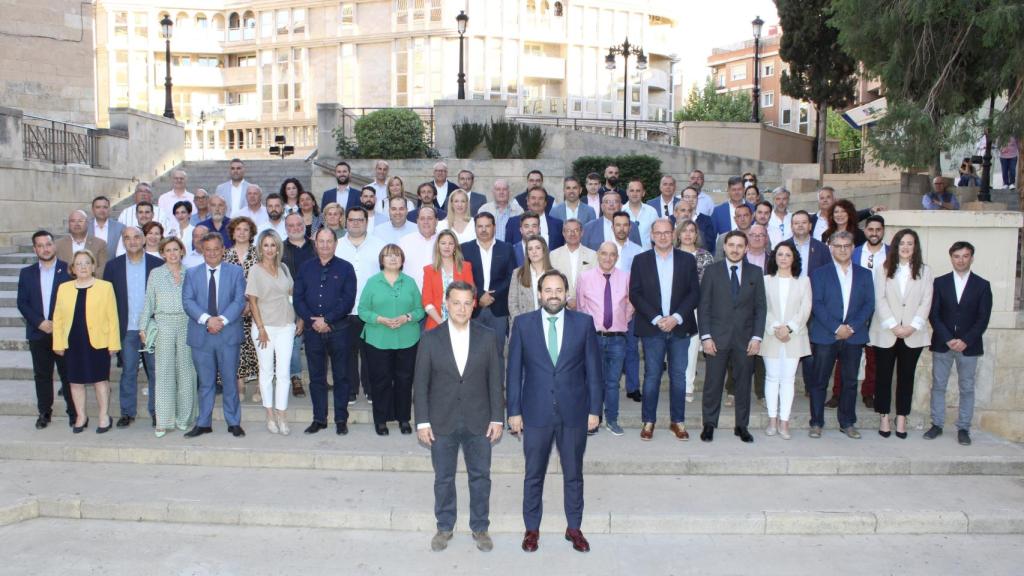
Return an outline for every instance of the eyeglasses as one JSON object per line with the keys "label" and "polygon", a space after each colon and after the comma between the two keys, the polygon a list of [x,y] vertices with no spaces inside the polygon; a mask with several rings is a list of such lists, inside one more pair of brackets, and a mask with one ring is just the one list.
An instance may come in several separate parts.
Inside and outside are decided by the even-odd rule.
{"label": "eyeglasses", "polygon": [[853,244],[834,244],[830,246],[834,249],[844,251],[848,251],[853,248]]}

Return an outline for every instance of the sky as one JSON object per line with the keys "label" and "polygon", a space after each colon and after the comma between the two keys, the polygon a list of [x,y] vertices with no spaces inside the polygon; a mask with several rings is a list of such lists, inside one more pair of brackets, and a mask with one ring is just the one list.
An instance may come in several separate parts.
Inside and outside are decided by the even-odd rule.
{"label": "sky", "polygon": [[683,94],[687,93],[694,82],[702,86],[708,74],[707,59],[713,48],[753,38],[751,21],[759,15],[766,25],[779,23],[774,0],[679,0],[683,6],[679,22],[680,37],[676,52],[682,60],[678,65],[682,79]]}

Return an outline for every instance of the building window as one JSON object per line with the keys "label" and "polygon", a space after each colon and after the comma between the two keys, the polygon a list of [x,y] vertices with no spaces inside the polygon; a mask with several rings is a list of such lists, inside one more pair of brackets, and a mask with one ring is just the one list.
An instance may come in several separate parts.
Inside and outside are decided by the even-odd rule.
{"label": "building window", "polygon": [[809,128],[809,110],[806,103],[801,103],[799,110],[799,118],[798,131],[803,134],[808,134]]}
{"label": "building window", "polygon": [[786,126],[791,125],[791,110],[787,108],[787,109],[782,110],[782,116],[781,125]]}
{"label": "building window", "polygon": [[207,17],[203,14],[198,14],[196,17],[196,28],[200,30],[206,30],[208,27],[208,21]]}
{"label": "building window", "polygon": [[134,15],[134,33],[137,38],[144,41],[148,39],[148,26],[149,18],[147,13],[136,12]]}
{"label": "building window", "polygon": [[260,34],[261,38],[269,38],[273,36],[274,30],[274,15],[273,11],[263,11],[260,16]]}
{"label": "building window", "polygon": [[115,12],[114,17],[114,28],[115,36],[121,38],[126,38],[128,34],[128,12]]}
{"label": "building window", "polygon": [[726,86],[726,78],[725,74],[719,74],[717,77],[717,87],[720,88],[725,88]]}
{"label": "building window", "polygon": [[430,22],[440,22],[442,18],[442,11],[441,0],[431,0],[430,17]]}
{"label": "building window", "polygon": [[734,66],[731,69],[731,80],[735,81],[746,80],[746,67],[745,63],[740,65]]}
{"label": "building window", "polygon": [[283,36],[288,34],[289,22],[289,11],[285,9],[283,10],[278,10],[276,19],[277,23],[277,35]]}
{"label": "building window", "polygon": [[761,108],[770,108],[774,106],[774,92],[762,92],[760,96],[761,104]]}
{"label": "building window", "polygon": [[353,2],[347,2],[341,4],[339,12],[341,26],[344,28],[350,28],[354,26],[355,16],[355,6]]}
{"label": "building window", "polygon": [[396,25],[401,28],[404,28],[408,23],[408,18],[409,0],[396,0],[395,10],[396,20]]}
{"label": "building window", "polygon": [[293,21],[292,30],[295,35],[305,34],[306,26],[305,22],[306,18],[306,12],[304,8],[297,8],[292,10],[292,23]]}
{"label": "building window", "polygon": [[244,14],[243,22],[244,26],[243,35],[243,39],[248,40],[254,40],[256,33],[256,21],[255,14],[251,11]]}
{"label": "building window", "polygon": [[774,74],[774,64],[769,63],[762,65],[762,77],[772,77]]}

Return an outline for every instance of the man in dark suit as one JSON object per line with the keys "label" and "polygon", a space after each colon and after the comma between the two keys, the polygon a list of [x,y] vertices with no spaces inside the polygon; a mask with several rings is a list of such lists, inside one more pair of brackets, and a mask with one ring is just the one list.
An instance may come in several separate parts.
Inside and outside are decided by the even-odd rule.
{"label": "man in dark suit", "polygon": [[838,231],[828,241],[834,264],[818,268],[811,277],[812,295],[812,314],[809,333],[812,349],[814,372],[809,386],[811,418],[809,436],[820,439],[824,422],[826,386],[838,359],[842,381],[838,413],[838,419],[841,432],[853,439],[861,438],[856,428],[856,415],[857,377],[863,348],[868,342],[868,329],[875,305],[874,282],[870,271],[852,262],[853,236],[848,231]]}
{"label": "man in dark suit", "polygon": [[61,283],[71,280],[67,263],[57,259],[55,245],[52,235],[43,229],[32,235],[33,250],[38,259],[38,263],[28,265],[20,270],[17,293],[17,306],[25,322],[27,339],[32,360],[34,381],[36,389],[38,417],[34,427],[38,429],[46,428],[51,421],[54,398],[53,373],[55,365],[61,382],[60,394],[64,398],[70,427],[76,420],[76,412],[69,394],[69,386],[63,357],[54,354],[52,336],[53,328],[52,317],[58,287]]}
{"label": "man in dark suit", "polygon": [[[122,349],[120,353],[122,368],[119,387],[120,414],[116,427],[123,428],[129,426],[137,416],[138,380],[139,357],[143,347],[139,334],[140,317],[145,299],[149,275],[152,270],[163,265],[163,260],[144,252],[144,237],[138,228],[127,226],[121,234],[126,253],[111,260],[106,267],[103,278],[112,284],[117,306]],[[148,383],[148,409],[155,427],[155,358],[153,353],[142,352],[142,358]]]}
{"label": "man in dark suit", "polygon": [[489,513],[491,446],[501,438],[504,423],[503,388],[504,368],[496,335],[480,323],[471,321],[475,297],[475,288],[466,282],[454,281],[446,289],[448,320],[422,335],[417,352],[414,381],[417,434],[420,441],[430,448],[435,476],[434,489],[437,531],[431,542],[432,551],[444,550],[452,536],[456,518],[456,473],[460,446],[469,478],[470,504],[470,525],[478,550],[489,551],[494,545],[488,533]]}
{"label": "man in dark suit", "polygon": [[676,193],[676,181],[673,176],[666,174],[660,179],[659,186],[660,195],[648,201],[647,204],[656,210],[659,218],[672,218],[675,206],[680,200]]}
{"label": "man in dark suit", "polygon": [[[529,191],[535,188],[539,187],[543,188],[544,182],[544,177],[540,170],[531,170],[527,176],[527,183],[526,190],[515,197],[515,201],[520,205],[524,211],[529,209],[527,200],[528,200]],[[551,196],[547,194],[546,201],[546,208],[548,212],[554,207],[555,199]]]}
{"label": "man in dark suit", "polygon": [[543,488],[552,445],[557,442],[563,477],[564,503],[567,525],[565,536],[577,551],[589,552],[589,544],[580,530],[584,505],[582,468],[588,430],[598,427],[603,398],[603,380],[601,360],[593,319],[587,314],[565,309],[569,280],[560,272],[551,269],[540,276],[538,294],[543,308],[518,316],[510,338],[507,377],[507,408],[512,434],[521,435],[524,444],[525,466],[523,513],[526,530],[522,546],[525,552],[537,551],[542,511]]}
{"label": "man in dark suit", "polygon": [[[447,203],[448,194],[459,188],[457,184],[448,180],[448,167],[445,162],[441,161],[434,164],[432,172],[434,179],[424,184],[430,184],[434,189],[436,201],[436,207],[439,209]],[[438,219],[444,218],[439,215]]]}
{"label": "man in dark suit", "polygon": [[735,208],[741,205],[745,205],[749,207],[752,215],[754,211],[754,206],[744,200],[744,184],[742,178],[737,176],[733,176],[728,179],[728,200],[714,207],[712,214],[712,221],[715,227],[716,234],[720,236],[736,228],[735,224],[734,215]]}
{"label": "man in dark suit", "polygon": [[[583,229],[582,244],[593,250],[598,250],[601,244],[607,241],[616,241],[613,230],[614,215],[621,211],[623,205],[620,197],[616,193],[602,197],[601,204],[601,216],[585,224]],[[632,221],[628,235],[628,240],[640,247],[641,241],[638,225]]]}
{"label": "man in dark suit", "polygon": [[793,236],[781,242],[789,245],[801,256],[801,275],[810,278],[817,269],[832,262],[832,258],[828,248],[825,244],[815,239],[811,234],[812,226],[809,214],[802,209],[792,214],[791,221]]}
{"label": "man in dark suit", "polygon": [[699,331],[707,364],[707,370],[703,395],[703,429],[700,440],[711,443],[718,422],[722,400],[722,390],[727,370],[731,369],[735,384],[735,423],[734,434],[744,442],[754,442],[748,429],[751,395],[751,377],[753,369],[753,357],[759,353],[765,327],[767,309],[762,269],[744,260],[748,242],[745,234],[739,231],[726,232],[724,247],[725,258],[716,262],[705,269],[701,285],[698,313]]}
{"label": "man in dark suit", "polygon": [[520,231],[520,221],[529,212],[544,216],[538,219],[539,228],[537,233],[544,237],[550,252],[564,245],[564,237],[562,233],[563,221],[550,215],[550,210],[546,203],[547,194],[544,188],[540,187],[529,191],[527,199],[527,212],[521,215],[511,217],[506,225],[505,242],[514,243],[520,241],[523,237]]}
{"label": "man in dark suit", "polygon": [[474,318],[489,328],[497,335],[500,348],[504,351],[504,343],[508,330],[508,298],[510,285],[515,267],[515,256],[510,244],[494,239],[495,225],[495,217],[488,212],[479,212],[474,219],[477,239],[461,245],[462,253],[466,261],[470,262],[477,292],[477,306],[474,312]]}
{"label": "man in dark suit", "polygon": [[442,208],[437,196],[437,189],[429,182],[421,184],[418,188],[416,192],[418,199],[416,208],[408,212],[407,218],[410,222],[417,223],[419,218],[420,207],[425,206],[432,206],[435,211],[435,216],[438,221],[445,219],[447,214]]}
{"label": "man in dark suit", "polygon": [[623,206],[628,202],[627,191],[619,187],[620,179],[620,170],[617,165],[611,164],[604,169],[604,182],[597,192],[602,199],[608,192],[615,192],[619,197]]}
{"label": "man in dark suit", "polygon": [[[469,196],[470,208],[470,215],[475,216],[487,201],[486,195],[472,190],[475,182],[475,175],[469,170],[464,169],[459,171],[457,177],[458,183],[458,187],[466,191]],[[448,199],[447,197],[442,208],[446,213],[448,210]]]}
{"label": "man in dark suit", "polygon": [[336,164],[335,171],[337,187],[326,190],[322,193],[321,203],[320,206],[321,210],[330,203],[335,202],[339,203],[344,211],[348,209],[347,208],[360,205],[360,190],[349,185],[351,173],[350,165],[344,161],[340,161]]}
{"label": "man in dark suit", "polygon": [[631,268],[629,296],[636,313],[635,333],[643,342],[645,369],[642,396],[642,417],[643,425],[640,435],[642,440],[651,440],[656,419],[658,400],[664,365],[667,355],[670,383],[670,430],[680,440],[689,440],[689,434],[685,428],[686,371],[691,337],[697,330],[695,311],[700,297],[700,289],[695,258],[690,254],[673,248],[672,236],[673,226],[668,218],[660,218],[652,225],[653,250],[646,251],[634,257]]}
{"label": "man in dark suit", "polygon": [[934,439],[941,435],[946,413],[945,392],[953,363],[957,368],[959,393],[959,407],[957,423],[958,441],[962,446],[972,444],[969,432],[973,417],[975,378],[978,360],[984,354],[983,337],[990,319],[992,306],[992,295],[990,282],[971,272],[975,248],[970,242],[961,241],[953,244],[949,250],[953,272],[935,278],[930,321],[933,329],[930,349],[933,360],[933,376],[931,392],[931,413],[932,425],[923,437],[927,439]]}

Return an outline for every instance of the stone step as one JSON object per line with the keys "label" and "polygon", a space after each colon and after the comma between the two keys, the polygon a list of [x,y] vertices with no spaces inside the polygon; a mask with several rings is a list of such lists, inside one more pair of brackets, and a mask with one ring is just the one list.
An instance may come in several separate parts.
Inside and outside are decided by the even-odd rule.
{"label": "stone step", "polygon": [[[0,327],[24,327],[24,319],[16,307],[4,307],[0,309]],[[4,365],[3,361],[0,359],[0,366]]]}
{"label": "stone step", "polygon": [[16,309],[17,303],[17,290],[2,290],[0,293],[0,308],[11,308]]}
{"label": "stone step", "polygon": [[0,327],[0,351],[28,351],[28,343],[25,337],[25,330],[23,326],[21,327]]}
{"label": "stone step", "polygon": [[[1024,448],[983,432],[976,433],[970,450],[958,445],[951,434],[929,442],[917,435],[902,442],[867,434],[859,443],[830,430],[818,441],[799,433],[789,442],[757,432],[754,446],[744,444],[726,431],[712,443],[701,443],[696,436],[684,444],[666,433],[649,442],[641,442],[636,434],[616,438],[604,430],[588,440],[585,470],[588,475],[749,476],[957,475],[1024,476]],[[42,431],[34,429],[34,417],[0,417],[0,459],[63,462],[100,462],[128,464],[386,472],[431,472],[430,452],[412,436],[401,436],[396,429],[390,437],[378,437],[369,425],[353,424],[347,437],[338,437],[332,428],[311,436],[301,433],[307,422],[294,422],[292,436],[271,435],[261,423],[246,424],[247,437],[242,441],[224,432],[224,425],[217,424],[214,434],[187,440],[179,430],[157,440],[145,419],[101,437],[93,433],[73,437],[61,418]],[[519,475],[523,470],[522,444],[508,434],[493,449],[492,472]],[[557,458],[551,462],[551,473],[561,473]]]}
{"label": "stone step", "polygon": [[[752,482],[749,476],[706,476],[590,475],[586,479],[582,530],[589,534],[744,534],[756,535],[977,534],[1024,534],[1024,493],[1016,476],[797,476],[772,478],[770,486]],[[254,526],[280,526],[433,532],[436,526],[432,508],[433,473],[420,472],[392,473],[321,470],[240,469],[199,466],[152,467],[129,464],[7,461],[0,482],[0,522],[9,523],[37,517]],[[522,533],[522,474],[491,474],[490,531],[497,533]],[[542,533],[559,534],[566,524],[561,512],[562,486],[555,475],[545,483],[544,497],[549,509],[541,524]],[[467,522],[468,499],[464,474],[457,479],[461,531]]]}
{"label": "stone step", "polygon": [[36,256],[31,252],[27,253],[15,252],[10,252],[12,253],[0,254],[0,263],[5,264],[19,264],[23,266],[36,261]]}

